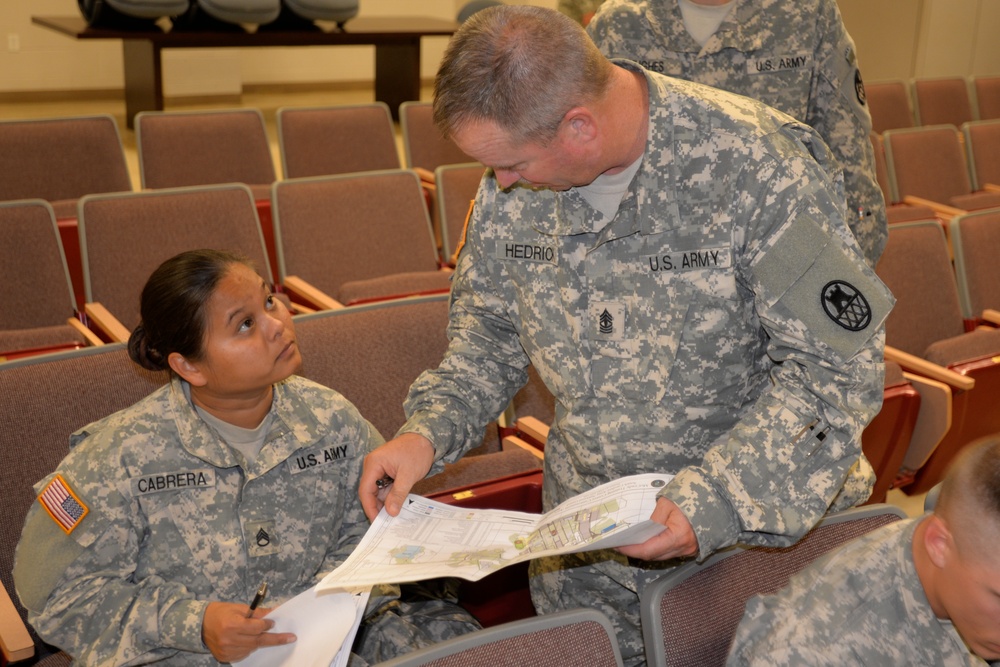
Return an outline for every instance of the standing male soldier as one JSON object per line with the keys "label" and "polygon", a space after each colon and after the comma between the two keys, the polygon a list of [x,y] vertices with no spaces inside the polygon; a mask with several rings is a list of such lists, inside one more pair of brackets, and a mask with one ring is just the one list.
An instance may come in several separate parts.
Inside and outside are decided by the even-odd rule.
{"label": "standing male soldier", "polygon": [[650,70],[757,99],[813,127],[821,135],[843,170],[849,214],[848,222],[870,266],[874,266],[887,240],[885,203],[875,176],[874,152],[869,137],[872,126],[854,46],[834,0],[608,0],[589,24],[587,30],[605,56],[634,59]]}
{"label": "standing male soldier", "polygon": [[380,509],[376,481],[387,475],[396,479],[384,507],[395,516],[412,485],[434,466],[459,458],[524,383],[529,362],[556,397],[556,416],[545,451],[545,508],[611,479],[643,472],[677,473],[661,493],[652,518],[664,524],[664,532],[639,546],[534,561],[533,598],[540,612],[584,606],[600,608],[614,623],[628,665],[644,662],[637,594],[676,557],[706,556],[736,542],[787,546],[799,538],[828,510],[848,507],[868,498],[873,471],[861,455],[860,434],[882,399],[883,322],[892,298],[864,262],[844,218],[842,182],[821,167],[833,161],[815,131],[753,100],[648,72],[633,62],[606,60],[577,23],[555,11],[528,6],[500,6],[478,12],[459,29],[445,54],[435,85],[435,117],[441,130],[469,154],[492,168],[481,185],[453,282],[448,351],[440,367],[416,379],[405,405],[409,419],[395,439],[368,455],[358,492],[370,518]]}

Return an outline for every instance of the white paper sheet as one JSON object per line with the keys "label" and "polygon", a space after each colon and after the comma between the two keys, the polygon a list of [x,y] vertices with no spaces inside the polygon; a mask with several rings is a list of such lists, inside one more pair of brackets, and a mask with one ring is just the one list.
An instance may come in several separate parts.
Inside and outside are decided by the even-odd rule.
{"label": "white paper sheet", "polygon": [[272,632],[294,632],[298,639],[291,644],[258,649],[244,659],[233,664],[243,667],[339,667],[346,664],[350,649],[370,594],[370,586],[358,589],[330,588],[321,592],[314,586],[272,610],[266,617],[276,621]]}
{"label": "white paper sheet", "polygon": [[642,543],[663,531],[665,526],[649,519],[656,503],[656,495],[674,476],[663,474],[642,474],[618,479],[595,488],[568,500],[543,515],[510,511],[467,509],[444,504],[413,495],[408,496],[398,517],[390,517],[384,510],[379,514],[354,552],[317,585],[319,590],[347,586],[368,586],[380,583],[401,583],[445,576],[453,576],[475,581],[507,565],[543,556]]}

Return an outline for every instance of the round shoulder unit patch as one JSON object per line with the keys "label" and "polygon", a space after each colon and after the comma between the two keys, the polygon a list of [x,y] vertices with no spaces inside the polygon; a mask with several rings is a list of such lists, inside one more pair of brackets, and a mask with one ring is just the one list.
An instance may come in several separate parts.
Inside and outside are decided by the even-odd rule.
{"label": "round shoulder unit patch", "polygon": [[824,310],[829,317],[840,326],[851,331],[860,331],[864,329],[870,324],[872,317],[871,307],[862,293],[849,283],[837,280],[827,283],[822,290],[821,299]]}

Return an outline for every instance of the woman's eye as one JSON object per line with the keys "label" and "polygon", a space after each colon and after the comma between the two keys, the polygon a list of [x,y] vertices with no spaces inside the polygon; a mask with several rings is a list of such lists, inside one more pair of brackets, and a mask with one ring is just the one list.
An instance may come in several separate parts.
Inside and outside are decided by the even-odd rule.
{"label": "woman's eye", "polygon": [[253,318],[247,318],[240,323],[239,330],[244,331],[251,329],[253,325]]}
{"label": "woman's eye", "polygon": [[266,306],[268,309],[272,308],[275,304],[275,299],[273,294],[268,294],[265,301]]}

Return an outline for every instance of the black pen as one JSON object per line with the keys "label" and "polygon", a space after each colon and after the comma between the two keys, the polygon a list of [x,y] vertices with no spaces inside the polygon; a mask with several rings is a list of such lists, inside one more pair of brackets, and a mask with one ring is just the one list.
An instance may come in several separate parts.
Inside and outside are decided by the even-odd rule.
{"label": "black pen", "polygon": [[260,584],[252,601],[249,606],[249,610],[247,618],[251,618],[254,612],[263,600],[267,593],[268,587],[266,581],[265,581]]}
{"label": "black pen", "polygon": [[380,479],[376,480],[376,485],[379,490],[385,489],[386,488],[394,483],[394,478],[386,475]]}

